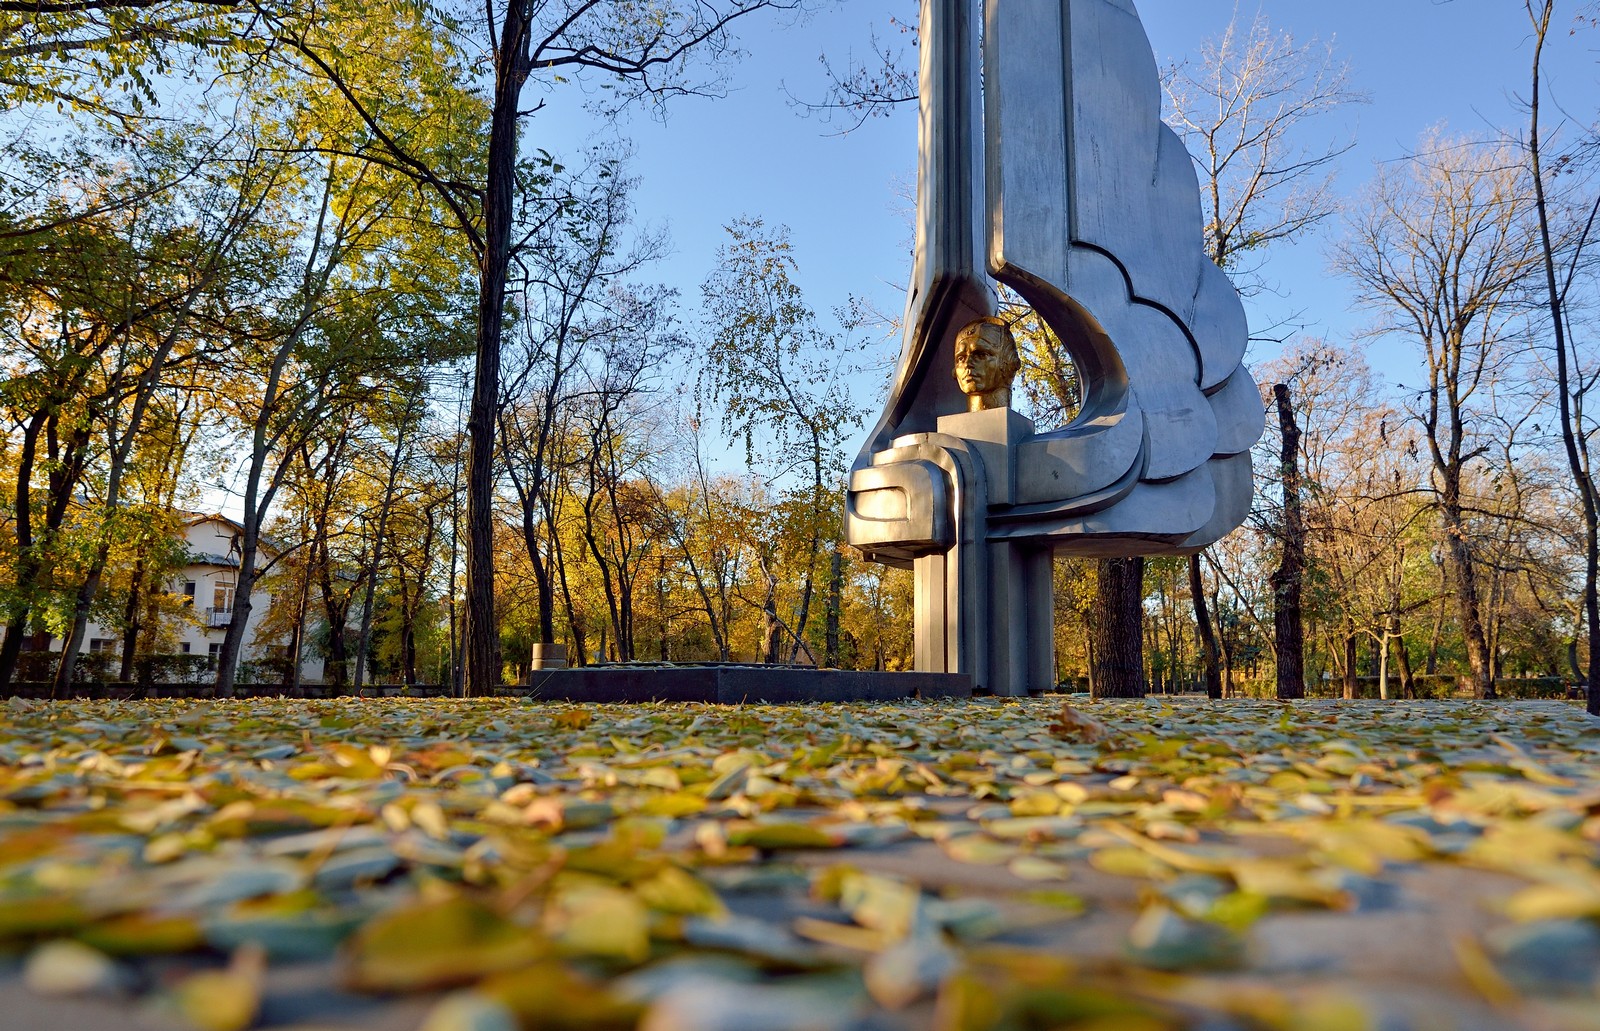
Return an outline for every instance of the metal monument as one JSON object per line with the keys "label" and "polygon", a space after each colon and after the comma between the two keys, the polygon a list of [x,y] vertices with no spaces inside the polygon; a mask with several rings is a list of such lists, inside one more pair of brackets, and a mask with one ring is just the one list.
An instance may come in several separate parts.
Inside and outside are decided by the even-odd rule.
{"label": "metal monument", "polygon": [[[1188,152],[1160,117],[1160,86],[1155,60],[1132,0],[922,0],[918,240],[902,352],[885,410],[853,467],[847,498],[846,537],[872,560],[915,569],[915,664],[919,673],[962,673],[993,694],[1019,695],[1054,683],[1052,556],[1058,552],[1099,557],[1191,553],[1237,529],[1249,511],[1253,488],[1250,450],[1264,428],[1257,387],[1242,364],[1248,331],[1238,293],[1204,251],[1197,179]],[[996,314],[996,282],[1017,291],[1062,341],[1080,373],[1081,409],[1066,427],[1042,430],[1010,407],[1011,384],[1021,365],[1010,329]]]}

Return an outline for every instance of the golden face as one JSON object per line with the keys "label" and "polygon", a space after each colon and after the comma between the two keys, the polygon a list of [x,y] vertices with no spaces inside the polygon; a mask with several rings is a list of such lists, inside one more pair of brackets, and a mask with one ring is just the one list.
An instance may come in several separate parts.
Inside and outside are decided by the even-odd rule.
{"label": "golden face", "polygon": [[1015,345],[1006,327],[992,322],[979,322],[966,327],[956,338],[954,375],[960,389],[969,396],[987,395],[1009,388],[1018,368],[1018,358]]}

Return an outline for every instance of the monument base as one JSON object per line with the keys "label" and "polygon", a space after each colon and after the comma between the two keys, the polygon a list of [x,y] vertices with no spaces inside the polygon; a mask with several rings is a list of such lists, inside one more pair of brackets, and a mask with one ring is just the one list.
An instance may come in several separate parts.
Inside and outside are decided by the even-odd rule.
{"label": "monument base", "polygon": [[548,670],[534,673],[526,685],[503,689],[501,693],[525,696],[537,700],[600,703],[653,702],[691,702],[729,704],[844,702],[889,702],[910,699],[964,699],[973,696],[971,678],[962,674],[848,671],[805,667],[716,664],[696,666],[619,665]]}

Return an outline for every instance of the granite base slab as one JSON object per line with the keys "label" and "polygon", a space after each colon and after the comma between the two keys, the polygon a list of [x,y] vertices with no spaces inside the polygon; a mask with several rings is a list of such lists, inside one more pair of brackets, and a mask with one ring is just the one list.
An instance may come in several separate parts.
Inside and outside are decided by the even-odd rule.
{"label": "granite base slab", "polygon": [[887,702],[909,699],[971,698],[973,691],[969,675],[908,672],[870,672],[775,666],[709,665],[705,666],[607,666],[545,671],[534,674],[529,683],[503,692],[541,700],[604,703],[629,702],[692,702],[730,704],[756,703]]}

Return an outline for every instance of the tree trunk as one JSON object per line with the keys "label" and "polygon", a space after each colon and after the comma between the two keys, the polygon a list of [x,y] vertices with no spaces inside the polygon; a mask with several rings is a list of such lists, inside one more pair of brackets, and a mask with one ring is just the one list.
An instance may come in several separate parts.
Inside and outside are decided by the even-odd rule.
{"label": "tree trunk", "polygon": [[1302,618],[1302,592],[1304,569],[1304,536],[1300,476],[1298,460],[1301,432],[1296,422],[1288,387],[1280,383],[1273,388],[1279,418],[1281,441],[1280,477],[1283,495],[1283,517],[1280,566],[1269,577],[1274,599],[1274,626],[1276,646],[1277,694],[1278,699],[1299,699],[1305,696],[1304,663],[1304,630]]}
{"label": "tree trunk", "polygon": [[375,602],[376,586],[381,571],[389,519],[393,508],[396,485],[403,459],[413,406],[427,392],[422,387],[408,401],[400,422],[378,516],[370,573],[367,579],[358,633],[354,682],[354,688],[358,693],[364,684]]}
{"label": "tree trunk", "polygon": [[1460,621],[1475,698],[1492,699],[1496,697],[1493,681],[1493,666],[1482,616],[1477,563],[1467,536],[1458,475],[1452,475],[1447,470],[1440,507],[1445,523],[1447,563],[1451,570],[1458,616]]}
{"label": "tree trunk", "polygon": [[1342,673],[1342,692],[1344,700],[1354,700],[1358,695],[1358,652],[1359,636],[1353,623],[1346,619],[1342,641],[1343,668]]}
{"label": "tree trunk", "polygon": [[39,570],[32,527],[31,484],[37,453],[38,438],[45,421],[45,412],[39,411],[25,425],[19,452],[15,488],[14,515],[14,532],[16,543],[16,586],[8,608],[4,641],[0,645],[0,686],[11,684],[14,675],[31,606],[30,599]]}
{"label": "tree trunk", "polygon": [[1200,642],[1204,682],[1207,696],[1212,699],[1222,699],[1223,693],[1219,649],[1217,639],[1208,609],[1201,568],[1202,556],[1196,553],[1188,558],[1190,588]]}
{"label": "tree trunk", "polygon": [[766,664],[775,664],[779,661],[781,645],[781,623],[777,616],[776,597],[778,580],[772,569],[772,556],[764,551],[760,556],[760,569],[766,581],[766,592],[762,607],[763,627],[761,646],[761,661]]}
{"label": "tree trunk", "polygon": [[1408,699],[1415,698],[1414,676],[1410,661],[1409,648],[1405,637],[1397,632],[1392,640],[1395,651],[1395,658],[1400,678],[1402,696]]}
{"label": "tree trunk", "polygon": [[1147,692],[1143,666],[1143,579],[1145,562],[1143,558],[1118,558],[1099,561],[1096,604],[1091,626],[1093,666],[1092,671],[1092,693],[1094,698],[1143,698]]}
{"label": "tree trunk", "polygon": [[668,640],[669,633],[666,586],[666,554],[663,550],[658,556],[657,597],[657,610],[659,629],[659,646],[658,651],[660,662],[665,663],[670,661],[670,650]]}
{"label": "tree trunk", "polygon": [[340,596],[334,588],[330,556],[325,536],[321,543],[318,567],[319,586],[323,604],[328,636],[327,657],[324,673],[324,682],[330,686],[335,694],[342,694],[348,685],[348,646],[345,638],[348,619],[349,596]]}
{"label": "tree trunk", "polygon": [[145,557],[141,553],[136,559],[131,575],[129,590],[123,613],[123,628],[118,680],[125,683],[132,682],[135,675],[135,665],[140,627],[140,608],[143,598],[143,582],[145,574]]}
{"label": "tree trunk", "polygon": [[295,624],[292,632],[289,659],[291,666],[289,674],[288,684],[292,690],[298,690],[302,685],[302,665],[305,647],[306,624],[309,611],[311,581],[309,556],[303,556],[299,564],[299,596],[297,600]]}
{"label": "tree trunk", "polygon": [[826,616],[824,665],[829,668],[838,668],[840,664],[840,630],[843,588],[843,554],[836,545],[832,550],[830,561],[830,574]]}
{"label": "tree trunk", "polygon": [[814,590],[815,572],[821,544],[821,536],[817,529],[823,495],[822,461],[819,452],[819,443],[813,437],[813,462],[814,478],[811,511],[812,530],[808,543],[806,570],[802,586],[802,594],[793,629],[793,644],[790,655],[790,663],[797,662],[803,648],[809,655],[812,651],[805,642],[805,636],[809,621]]}
{"label": "tree trunk", "polygon": [[51,698],[65,697],[69,693],[76,661],[85,639],[90,612],[110,553],[110,539],[106,536],[98,545],[93,558],[75,597],[72,621],[69,625],[57,665],[51,691]]}
{"label": "tree trunk", "polygon": [[493,529],[495,436],[506,285],[514,220],[518,106],[526,72],[519,66],[526,49],[529,8],[521,3],[508,3],[495,54],[495,78],[487,159],[483,214],[484,227],[476,343],[476,364],[468,418],[466,571],[465,580],[466,629],[464,693],[469,696],[490,696],[502,683],[502,664],[494,582]]}

